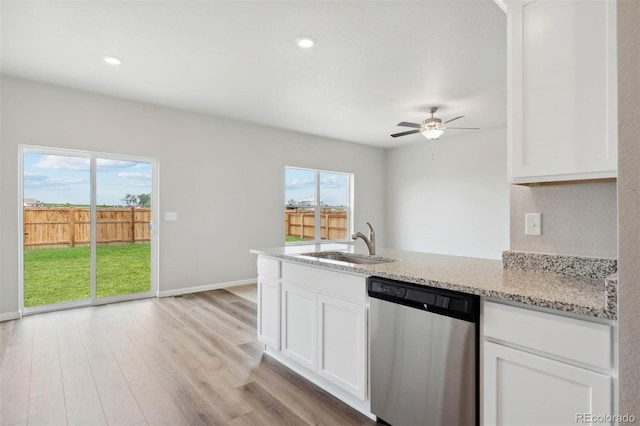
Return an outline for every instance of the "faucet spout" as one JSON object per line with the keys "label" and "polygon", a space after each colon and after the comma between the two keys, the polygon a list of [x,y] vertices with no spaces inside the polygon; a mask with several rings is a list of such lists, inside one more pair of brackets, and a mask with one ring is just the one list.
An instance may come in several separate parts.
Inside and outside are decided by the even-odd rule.
{"label": "faucet spout", "polygon": [[365,223],[369,226],[369,237],[365,236],[362,232],[354,232],[351,237],[354,241],[360,238],[364,241],[367,246],[370,255],[375,255],[375,232],[371,224],[369,222]]}

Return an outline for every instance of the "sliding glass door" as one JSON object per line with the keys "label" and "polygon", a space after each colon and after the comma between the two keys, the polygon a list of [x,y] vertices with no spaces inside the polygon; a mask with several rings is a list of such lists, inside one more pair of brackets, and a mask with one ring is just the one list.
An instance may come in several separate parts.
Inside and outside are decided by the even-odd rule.
{"label": "sliding glass door", "polygon": [[151,162],[113,160],[97,158],[96,166],[96,298],[106,298],[139,293],[148,293],[151,289],[151,270],[152,186],[152,166]]}
{"label": "sliding glass door", "polygon": [[22,202],[23,222],[23,292],[24,308],[31,308],[49,305],[65,305],[91,300],[91,265],[90,232],[91,177],[89,167],[89,158],[77,155],[46,155],[34,152],[23,152],[23,198]]}
{"label": "sliding glass door", "polygon": [[22,288],[24,312],[28,313],[153,296],[156,288],[155,281],[156,238],[153,229],[157,200],[156,165],[155,160],[111,155],[22,146],[22,207],[21,224],[24,235],[22,250]]}

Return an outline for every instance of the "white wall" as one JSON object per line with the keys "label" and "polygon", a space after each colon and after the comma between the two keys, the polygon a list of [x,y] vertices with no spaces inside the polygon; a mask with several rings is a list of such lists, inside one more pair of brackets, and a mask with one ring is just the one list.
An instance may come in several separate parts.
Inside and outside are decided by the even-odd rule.
{"label": "white wall", "polygon": [[640,418],[640,328],[640,269],[640,223],[639,219],[640,205],[640,122],[637,115],[640,110],[640,28],[640,2],[627,0],[617,2],[618,42],[618,118],[619,144],[618,152],[619,166],[618,193],[619,237],[618,330],[619,352],[619,408],[617,412],[621,414],[628,413]]}
{"label": "white wall", "polygon": [[387,173],[386,224],[388,245],[392,248],[417,251],[497,259],[501,258],[501,251],[509,248],[509,189],[506,172],[506,130],[475,132],[453,137],[448,134],[438,141],[421,141],[387,151]]}
{"label": "white wall", "polygon": [[178,211],[179,221],[160,223],[160,289],[164,291],[255,278],[255,256],[248,252],[249,248],[281,246],[283,242],[284,165],[289,165],[355,173],[355,227],[362,230],[367,220],[376,227],[380,247],[384,247],[384,173],[384,151],[376,148],[170,109],[10,78],[3,78],[1,98],[1,178],[2,188],[0,196],[2,251],[0,285],[0,314],[8,315],[18,310],[18,144],[28,144],[155,157],[160,163],[160,217],[166,211]]}
{"label": "white wall", "polygon": [[[553,185],[534,187],[512,185],[510,195],[511,234],[510,245],[512,250],[610,258],[617,258],[617,231],[616,182],[593,182],[587,183]],[[542,213],[542,236],[527,236],[524,231],[525,213]]]}

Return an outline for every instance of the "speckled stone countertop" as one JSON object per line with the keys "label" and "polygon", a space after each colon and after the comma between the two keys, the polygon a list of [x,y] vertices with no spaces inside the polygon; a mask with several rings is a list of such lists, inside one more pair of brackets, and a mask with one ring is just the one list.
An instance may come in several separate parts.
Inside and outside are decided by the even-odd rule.
{"label": "speckled stone countertop", "polygon": [[368,265],[318,260],[303,255],[321,251],[337,251],[361,254],[367,254],[358,245],[342,244],[316,244],[251,250],[251,253],[348,272],[372,276],[376,276],[504,300],[517,302],[589,316],[616,320],[616,310],[611,308],[611,300],[605,297],[605,279],[569,276],[554,273],[504,268],[502,261],[386,249],[378,249],[375,256],[398,259],[394,262]]}

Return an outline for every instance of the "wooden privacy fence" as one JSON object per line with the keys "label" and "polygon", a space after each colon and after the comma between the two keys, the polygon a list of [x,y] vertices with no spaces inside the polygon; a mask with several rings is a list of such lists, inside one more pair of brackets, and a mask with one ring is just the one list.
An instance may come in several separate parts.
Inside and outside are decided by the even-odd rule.
{"label": "wooden privacy fence", "polygon": [[[75,246],[86,246],[90,244],[90,208],[62,207],[24,207],[24,249],[75,247]],[[150,241],[150,233],[149,226],[151,219],[151,212],[149,208],[140,208],[129,207],[125,208],[97,208],[96,214],[97,226],[97,243],[112,244],[118,244]]]}
{"label": "wooden privacy fence", "polygon": [[[296,209],[285,210],[285,236],[289,236],[304,239],[314,239],[315,233],[315,214],[314,210]],[[347,239],[347,211],[336,211],[327,209],[321,211],[321,239]]]}

